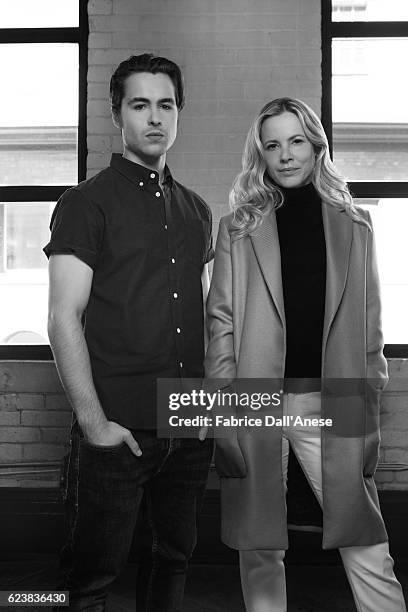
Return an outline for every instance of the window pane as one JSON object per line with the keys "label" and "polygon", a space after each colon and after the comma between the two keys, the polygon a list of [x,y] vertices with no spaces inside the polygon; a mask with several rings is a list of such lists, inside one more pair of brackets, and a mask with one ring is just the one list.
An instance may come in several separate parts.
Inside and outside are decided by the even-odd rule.
{"label": "window pane", "polygon": [[408,106],[405,102],[408,98],[408,79],[401,77],[401,67],[408,56],[408,38],[380,38],[358,39],[333,39],[333,69],[332,92],[333,116],[333,146],[334,162],[339,170],[347,180],[362,181],[408,181]]}
{"label": "window pane", "polygon": [[408,4],[407,0],[332,0],[332,20],[337,22],[342,21],[403,21],[408,20]]}
{"label": "window pane", "polygon": [[408,225],[408,199],[382,199],[362,202],[357,199],[355,203],[369,210],[373,221],[382,294],[383,316],[383,330],[386,344],[408,344],[408,322],[407,318],[408,306],[408,245],[406,237],[406,229]]}
{"label": "window pane", "polygon": [[48,285],[47,260],[41,248],[49,241],[48,227],[54,203],[44,202],[28,202],[23,203],[0,203],[0,210],[0,344],[39,344],[48,343],[47,328],[47,303]]}
{"label": "window pane", "polygon": [[2,83],[8,86],[3,90],[8,94],[0,96],[0,185],[60,185],[77,183],[77,136],[78,114],[78,44],[0,44],[0,74]]}
{"label": "window pane", "polygon": [[1,28],[34,28],[57,27],[78,27],[79,23],[78,14],[78,0],[1,0],[0,17]]}
{"label": "window pane", "polygon": [[7,259],[6,264],[7,270],[21,269],[46,268],[46,261],[42,252],[42,248],[48,240],[48,229],[47,225],[49,217],[49,204],[41,202],[35,202],[31,203],[7,203],[5,216],[6,224],[6,251]]}

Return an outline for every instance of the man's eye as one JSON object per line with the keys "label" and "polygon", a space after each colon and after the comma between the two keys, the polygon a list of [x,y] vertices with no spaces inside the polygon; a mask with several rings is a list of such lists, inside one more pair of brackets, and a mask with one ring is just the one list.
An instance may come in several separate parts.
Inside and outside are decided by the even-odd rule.
{"label": "man's eye", "polygon": [[146,105],[144,104],[135,104],[134,106],[133,104],[133,109],[136,110],[142,110],[144,109]]}
{"label": "man's eye", "polygon": [[168,104],[162,104],[162,108],[165,110],[170,110],[172,109],[172,105]]}

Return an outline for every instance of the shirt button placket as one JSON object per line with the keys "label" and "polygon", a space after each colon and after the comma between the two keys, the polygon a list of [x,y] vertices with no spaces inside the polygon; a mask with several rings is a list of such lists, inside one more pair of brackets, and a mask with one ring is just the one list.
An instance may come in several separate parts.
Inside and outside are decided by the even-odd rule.
{"label": "shirt button placket", "polygon": [[[182,350],[181,335],[182,331],[181,326],[176,326],[175,330],[176,334],[176,348],[179,361],[179,368],[182,369],[183,367],[183,363],[180,359],[182,355]],[[179,306],[180,306],[177,302],[179,298],[179,293],[175,291],[172,293],[174,308],[174,319],[176,323],[180,320],[179,311]],[[175,263],[175,259],[172,257],[172,263]]]}
{"label": "shirt button placket", "polygon": [[[182,334],[182,329],[180,325],[181,319],[181,314],[179,310],[181,306],[179,298],[180,297],[178,291],[172,291],[173,314],[175,326],[175,335],[176,349],[179,369],[182,370],[183,369],[182,352],[182,342],[181,338]],[[177,276],[175,277],[172,275],[176,274],[176,268],[174,267],[171,273],[172,282],[177,281]],[[169,256],[169,261],[173,267],[176,263],[176,258],[173,256]],[[155,195],[158,199],[162,195],[160,191],[156,191]],[[167,222],[164,226],[164,230],[168,230]],[[156,175],[150,174],[150,178],[154,179]]]}

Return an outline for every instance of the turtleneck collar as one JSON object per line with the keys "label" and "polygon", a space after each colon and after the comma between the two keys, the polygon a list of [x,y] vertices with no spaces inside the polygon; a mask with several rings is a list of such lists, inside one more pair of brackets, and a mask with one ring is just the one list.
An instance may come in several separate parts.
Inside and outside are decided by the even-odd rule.
{"label": "turtleneck collar", "polygon": [[299,187],[289,188],[278,186],[283,195],[284,199],[282,206],[277,209],[278,211],[282,211],[295,208],[303,209],[305,212],[311,208],[320,208],[321,199],[312,182]]}
{"label": "turtleneck collar", "polygon": [[316,190],[312,182],[298,187],[288,188],[280,186],[279,187],[283,194],[285,198],[290,200],[300,198],[309,198],[317,194]]}

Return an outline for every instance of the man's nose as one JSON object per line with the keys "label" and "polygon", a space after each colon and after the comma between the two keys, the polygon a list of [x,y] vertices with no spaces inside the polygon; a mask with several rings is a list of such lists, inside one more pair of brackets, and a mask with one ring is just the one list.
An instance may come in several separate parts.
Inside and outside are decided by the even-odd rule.
{"label": "man's nose", "polygon": [[152,107],[150,111],[149,122],[152,125],[159,125],[161,122],[160,114],[158,109],[154,107]]}

